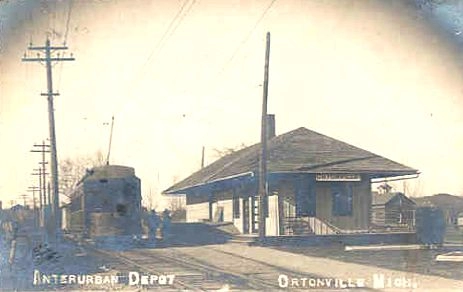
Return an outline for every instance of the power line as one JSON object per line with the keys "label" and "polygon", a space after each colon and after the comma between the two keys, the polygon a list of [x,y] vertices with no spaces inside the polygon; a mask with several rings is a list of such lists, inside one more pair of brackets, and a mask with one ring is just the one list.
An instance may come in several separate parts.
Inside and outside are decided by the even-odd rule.
{"label": "power line", "polygon": [[277,0],[272,0],[269,4],[264,10],[252,28],[249,32],[243,39],[236,48],[231,56],[227,61],[221,68],[215,76],[213,81],[209,83],[216,85],[213,88],[208,86],[209,90],[208,92],[211,92],[220,86],[219,82],[217,82],[218,78],[224,73],[227,66],[233,61],[240,49],[249,39],[252,35],[255,30],[262,21],[268,12]]}
{"label": "power line", "polygon": [[[73,5],[73,0],[69,0],[69,3],[67,16],[66,20],[64,33],[63,46],[66,46],[69,30],[69,27],[72,13]],[[63,63],[60,63],[59,73],[58,74],[57,91],[59,92],[61,80],[62,73]]]}
{"label": "power line", "polygon": [[53,35],[52,39],[53,41],[55,34],[56,36],[56,27],[57,11],[56,13],[57,7],[57,0],[54,0],[52,19],[52,26],[53,30],[52,33]]}
{"label": "power line", "polygon": [[[160,46],[156,53],[155,57],[157,57],[164,47],[165,45],[168,41],[175,33],[178,27],[179,27],[183,20],[188,14],[189,13],[196,2],[196,0],[193,0],[190,4],[186,11],[181,16],[179,20],[166,39],[166,41],[162,43],[160,42],[159,41]],[[189,1],[187,0],[183,3],[185,4]],[[186,5],[183,5],[181,10],[183,10],[183,7]],[[166,34],[168,31],[169,30],[166,30]],[[150,59],[152,55],[151,53],[150,57]],[[148,62],[150,60],[147,60],[147,64]],[[171,25],[173,23],[172,21]],[[157,60],[157,58],[154,59]]]}
{"label": "power line", "polygon": [[[154,56],[157,57],[160,51],[162,50],[163,46],[167,41],[173,35],[180,24],[189,12],[194,4],[196,3],[196,0],[192,1],[183,16],[182,13],[190,0],[185,0],[180,8],[172,19],[167,28],[164,32],[161,38],[156,45],[151,51],[147,58],[141,67],[135,78],[132,79],[132,81],[127,90],[127,94],[131,94],[132,89],[134,88],[138,81],[140,81],[144,73],[146,67]],[[180,15],[181,17],[175,26],[171,32],[172,27],[176,22]],[[119,110],[120,106],[116,109]]]}
{"label": "power line", "polygon": [[225,69],[231,62],[236,56],[240,49],[249,39],[257,27],[264,18],[267,13],[276,1],[277,0],[272,0],[268,6],[265,9],[262,14],[256,22],[252,29],[249,32],[236,48],[231,56],[222,68],[220,72],[219,71],[219,75],[223,73]]}
{"label": "power line", "polygon": [[142,67],[143,70],[146,65],[147,65],[152,57],[156,51],[156,50],[160,51],[160,47],[165,38],[174,24],[177,19],[181,14],[186,5],[189,1],[190,0],[185,0],[179,10],[169,24],[169,25],[160,39],[157,44],[150,53],[148,57]]}
{"label": "power line", "polygon": [[65,27],[64,39],[63,43],[64,47],[66,44],[69,31],[69,26],[72,13],[73,4],[73,0],[69,0],[69,4],[67,17]]}
{"label": "power line", "polygon": [[[183,20],[190,11],[196,2],[196,0],[193,0],[190,4],[190,5],[186,11],[182,16],[179,21],[170,34],[167,39],[168,41],[176,31],[179,26]],[[161,51],[162,47],[161,47],[159,51],[157,52]],[[163,43],[165,44],[167,41]]]}

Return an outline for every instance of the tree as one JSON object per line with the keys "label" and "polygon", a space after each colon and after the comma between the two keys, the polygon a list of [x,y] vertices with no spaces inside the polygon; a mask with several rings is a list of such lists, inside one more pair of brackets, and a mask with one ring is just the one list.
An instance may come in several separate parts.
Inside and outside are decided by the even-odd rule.
{"label": "tree", "polygon": [[184,196],[179,196],[175,195],[177,196],[168,196],[168,201],[169,203],[168,208],[171,212],[171,216],[173,221],[185,221],[186,219],[186,197]]}
{"label": "tree", "polygon": [[215,156],[219,158],[220,158],[238,151],[243,149],[247,147],[244,143],[241,143],[240,145],[233,147],[226,147],[221,149],[215,148],[212,150],[215,152]]}
{"label": "tree", "polygon": [[104,156],[101,151],[97,151],[93,156],[80,157],[74,158],[68,158],[64,159],[59,162],[59,182],[60,192],[66,196],[69,196],[72,191],[85,174],[87,169],[90,169],[94,167],[102,166],[105,164],[105,160]]}
{"label": "tree", "polygon": [[146,210],[151,210],[155,209],[155,211],[158,207],[158,205],[156,201],[156,192],[152,192],[152,189],[150,188],[148,193],[145,193],[142,197],[142,205],[148,209]]}

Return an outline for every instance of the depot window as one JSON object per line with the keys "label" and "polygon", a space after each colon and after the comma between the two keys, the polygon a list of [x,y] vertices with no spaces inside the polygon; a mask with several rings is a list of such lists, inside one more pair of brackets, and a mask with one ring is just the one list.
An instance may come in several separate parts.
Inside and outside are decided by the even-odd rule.
{"label": "depot window", "polygon": [[332,201],[332,214],[335,216],[352,216],[353,210],[353,195],[352,186],[348,184],[343,185],[335,185],[331,187]]}

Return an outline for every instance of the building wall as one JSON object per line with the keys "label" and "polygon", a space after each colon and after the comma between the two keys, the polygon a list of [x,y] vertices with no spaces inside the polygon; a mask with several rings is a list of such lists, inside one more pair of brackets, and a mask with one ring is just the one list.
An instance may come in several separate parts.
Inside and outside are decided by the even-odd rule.
{"label": "building wall", "polygon": [[[308,188],[311,183],[315,188],[315,196],[316,202],[315,217],[316,217],[341,229],[349,229],[364,230],[368,229],[371,216],[370,208],[371,204],[370,182],[365,176],[361,182],[349,182],[352,186],[353,199],[352,206],[353,211],[351,216],[337,216],[333,215],[333,205],[331,189],[333,182],[317,182],[307,177],[301,186]],[[281,196],[280,210],[282,209],[280,213],[280,232],[283,232],[282,227],[286,226],[285,217],[296,217],[296,207],[297,177],[293,181],[289,180],[283,181],[272,188],[272,192]]]}
{"label": "building wall", "polygon": [[205,203],[187,204],[186,209],[186,221],[189,222],[199,222],[204,221],[209,219],[209,203],[207,202],[203,202]]}
{"label": "building wall", "polygon": [[316,216],[321,219],[326,221],[341,229],[354,230],[365,230],[369,228],[371,197],[369,181],[364,181],[357,183],[350,183],[353,187],[353,211],[351,216],[334,216],[332,213],[332,204],[331,183],[326,182],[322,183],[317,183],[316,190]]}
{"label": "building wall", "polygon": [[[354,230],[365,230],[369,228],[369,223],[372,215],[370,210],[371,204],[370,182],[367,178],[363,178],[361,182],[349,182],[352,186],[353,199],[352,204],[352,215],[348,216],[334,216],[332,213],[333,207],[332,205],[331,182],[316,182],[309,177],[305,177],[303,182],[302,187],[309,184],[313,186],[315,190],[316,206],[316,217],[341,229]],[[269,188],[269,215],[266,219],[266,231],[268,235],[281,235],[285,222],[285,217],[296,217],[296,193],[298,186],[300,190],[301,184],[300,177],[289,177],[273,183]],[[249,233],[252,233],[253,202],[250,196],[254,195],[247,189],[235,190],[235,194],[239,196],[240,215],[239,218],[233,218],[233,190],[227,190],[214,193],[213,196],[215,201],[212,205],[213,209],[212,212],[214,221],[218,219],[218,209],[223,208],[223,221],[232,222],[241,233],[247,233],[243,229],[243,200],[248,200],[249,216]],[[187,199],[187,222],[195,222],[209,219],[209,203],[203,201],[207,194],[201,194]]]}
{"label": "building wall", "polygon": [[[213,217],[215,222],[232,222],[233,220],[233,201],[231,200],[219,200],[218,202],[214,203],[214,207],[213,211],[214,217]],[[218,209],[222,209],[223,211],[223,220],[221,221],[217,220],[217,217]]]}
{"label": "building wall", "polygon": [[371,221],[373,224],[380,225],[384,225],[385,223],[385,206],[383,205],[374,205],[376,206],[372,206],[372,214]]}
{"label": "building wall", "polygon": [[402,224],[407,224],[413,226],[414,224],[414,210],[416,209],[415,205],[407,201],[403,201],[401,204],[397,204],[397,202],[388,202],[385,206],[385,224],[389,225]]}

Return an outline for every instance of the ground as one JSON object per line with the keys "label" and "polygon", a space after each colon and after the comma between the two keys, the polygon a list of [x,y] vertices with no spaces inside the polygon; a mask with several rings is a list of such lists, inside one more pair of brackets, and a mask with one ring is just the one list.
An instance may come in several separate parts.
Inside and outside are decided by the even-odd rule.
{"label": "ground", "polygon": [[[180,224],[173,227],[169,240],[158,241],[155,247],[140,243],[129,250],[121,251],[107,250],[103,252],[95,251],[92,245],[83,246],[71,241],[62,241],[57,248],[50,246],[48,250],[44,247],[33,252],[31,248],[39,242],[40,236],[30,232],[23,232],[18,236],[14,263],[10,266],[8,262],[9,254],[9,242],[3,241],[1,247],[1,262],[0,287],[2,291],[47,290],[138,290],[142,289],[173,290],[210,290],[227,289],[248,291],[253,290],[281,290],[306,288],[313,291],[352,290],[358,291],[367,288],[373,288],[380,276],[384,279],[384,287],[379,291],[463,291],[463,263],[443,263],[434,261],[436,255],[450,251],[463,250],[463,241],[459,230],[450,230],[447,240],[454,245],[433,250],[383,251],[345,251],[341,246],[325,247],[273,247],[251,246],[232,242],[231,237],[213,228],[198,224]],[[34,271],[44,275],[60,274],[64,275],[121,276],[119,283],[52,284],[34,283]],[[174,275],[175,279],[172,286],[167,281],[154,283],[129,285],[130,280],[128,276],[130,272],[139,275]],[[360,288],[353,288],[357,285],[364,286]],[[346,288],[342,285],[353,285]]]}

